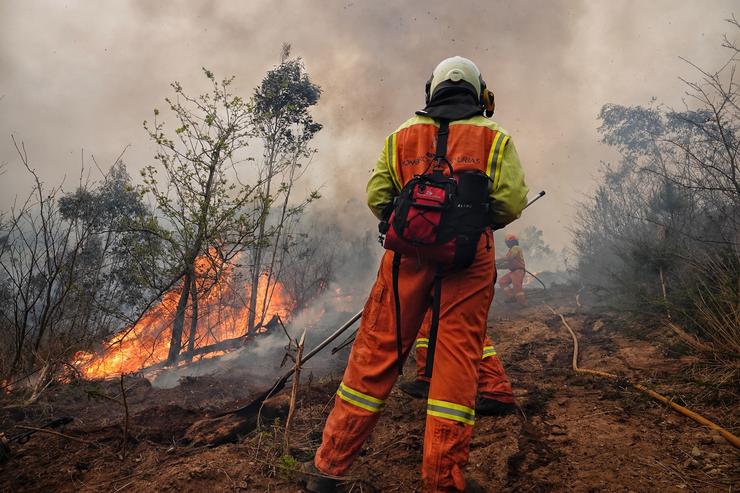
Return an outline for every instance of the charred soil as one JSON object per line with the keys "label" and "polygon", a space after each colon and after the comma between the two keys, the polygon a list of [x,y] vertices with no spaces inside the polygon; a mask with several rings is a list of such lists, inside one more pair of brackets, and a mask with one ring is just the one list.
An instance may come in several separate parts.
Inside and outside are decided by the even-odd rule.
{"label": "charred soil", "polygon": [[[548,302],[563,314],[580,337],[580,366],[613,372],[641,382],[734,432],[740,434],[740,398],[736,387],[707,385],[700,377],[695,357],[676,351],[674,341],[658,329],[631,326],[614,313],[576,306],[573,294],[564,289],[554,294],[531,295],[529,308],[519,309],[496,303],[491,312],[489,332],[512,381],[522,413],[503,417],[478,417],[466,473],[491,491],[690,491],[727,492],[740,483],[740,453],[718,435],[620,383],[572,373],[570,365],[572,345],[568,334],[543,303]],[[268,412],[230,443],[218,446],[195,446],[188,442],[187,430],[195,420],[246,404],[250,397],[269,383],[224,376],[187,378],[176,389],[153,389],[146,380],[127,376],[125,384],[129,417],[127,425],[118,382],[78,382],[52,387],[33,405],[21,406],[7,397],[0,404],[0,429],[12,436],[23,426],[39,426],[53,417],[72,416],[75,421],[55,431],[67,436],[37,433],[26,444],[12,444],[12,458],[0,467],[0,491],[245,491],[298,492],[295,470],[300,462],[310,459],[321,438],[321,429],[332,402],[339,376],[310,379],[309,368],[305,369],[287,455],[284,449],[282,405]],[[379,423],[344,485],[347,491],[419,491],[425,404],[394,389]],[[405,375],[414,375],[410,361]]]}

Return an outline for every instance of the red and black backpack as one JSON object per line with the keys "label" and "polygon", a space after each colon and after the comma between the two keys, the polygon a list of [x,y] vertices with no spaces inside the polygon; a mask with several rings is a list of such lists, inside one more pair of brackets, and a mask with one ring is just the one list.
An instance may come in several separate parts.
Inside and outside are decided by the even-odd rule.
{"label": "red and black backpack", "polygon": [[436,264],[432,309],[432,323],[430,332],[426,373],[430,378],[439,319],[442,276],[445,271],[464,269],[470,266],[475,258],[478,242],[488,223],[490,177],[479,171],[456,172],[446,156],[449,131],[449,120],[440,120],[435,153],[428,156],[429,164],[424,173],[415,176],[405,184],[380,224],[381,242],[384,248],[395,252],[393,260],[393,287],[395,300],[399,374],[402,366],[402,356],[400,318],[400,300],[398,294],[398,280],[401,257],[405,255]]}

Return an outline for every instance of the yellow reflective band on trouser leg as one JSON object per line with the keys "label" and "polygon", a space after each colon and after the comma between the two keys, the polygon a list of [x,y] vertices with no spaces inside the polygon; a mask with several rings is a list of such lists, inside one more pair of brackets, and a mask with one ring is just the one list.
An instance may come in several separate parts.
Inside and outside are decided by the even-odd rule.
{"label": "yellow reflective band on trouser leg", "polygon": [[428,338],[417,338],[415,342],[415,347],[416,349],[423,348],[428,348],[429,340]]}
{"label": "yellow reflective band on trouser leg", "polygon": [[483,349],[482,358],[480,359],[484,359],[491,356],[497,355],[497,353],[494,347],[492,346],[485,346]]}
{"label": "yellow reflective band on trouser leg", "polygon": [[350,388],[342,382],[336,394],[343,400],[351,404],[371,412],[376,413],[380,411],[384,406],[384,401]]}
{"label": "yellow reflective band on trouser leg", "polygon": [[433,416],[460,422],[471,425],[474,425],[475,414],[475,410],[461,405],[445,401],[429,399],[427,407],[427,414]]}

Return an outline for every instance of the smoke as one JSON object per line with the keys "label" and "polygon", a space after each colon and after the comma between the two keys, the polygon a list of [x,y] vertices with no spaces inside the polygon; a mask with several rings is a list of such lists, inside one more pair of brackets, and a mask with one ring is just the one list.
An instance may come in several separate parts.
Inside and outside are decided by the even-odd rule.
{"label": "smoke", "polygon": [[[292,340],[299,340],[305,329],[304,355],[310,351],[362,309],[373,281],[382,249],[370,234],[364,238],[341,238],[341,229],[325,223],[319,234],[337,234],[330,240],[342,244],[333,264],[333,281],[303,309],[294,314],[287,323],[286,330],[274,326],[269,333],[252,338],[241,348],[219,356],[206,358],[181,367],[151,370],[143,375],[157,388],[171,388],[177,386],[183,378],[207,375],[227,375],[233,378],[241,378],[249,382],[265,382],[274,379],[291,368],[293,361],[284,357],[289,348],[287,332]],[[338,346],[354,334],[357,324],[338,337],[334,342],[304,365],[305,372],[319,378],[343,368],[349,353],[349,347],[333,355],[331,349]],[[315,210],[309,212],[306,217],[308,224],[316,224],[323,214],[326,222],[326,212]],[[315,237],[316,231],[311,231],[308,241],[327,241]],[[294,353],[295,347],[294,342],[289,349]]]}
{"label": "smoke", "polygon": [[[250,381],[263,382],[275,377],[281,370],[280,363],[288,345],[288,340],[282,332],[274,332],[268,335],[255,338],[242,348],[216,357],[203,359],[182,367],[177,367],[151,371],[143,375],[151,381],[152,386],[159,388],[172,388],[178,386],[182,378],[218,374],[227,374],[231,377],[238,378],[242,376]],[[283,371],[291,367],[289,364]]]}
{"label": "smoke", "polygon": [[[590,191],[600,162],[615,158],[598,140],[596,116],[603,103],[644,104],[654,96],[670,105],[681,106],[685,88],[679,78],[696,79],[695,71],[677,57],[682,56],[710,68],[718,67],[726,55],[718,45],[736,2],[610,1],[565,0],[545,2],[488,1],[456,2],[433,0],[355,2],[351,0],[218,2],[202,0],[112,2],[31,0],[0,3],[0,164],[8,167],[0,177],[0,211],[8,209],[31,185],[17,157],[9,135],[25,143],[32,165],[49,186],[65,180],[65,189],[75,188],[81,167],[96,177],[96,163],[107,168],[126,147],[124,158],[133,177],[142,166],[153,164],[154,149],[141,125],[172,91],[168,83],[178,80],[191,95],[208,89],[200,69],[205,66],[221,77],[236,75],[235,92],[248,98],[266,72],[279,61],[281,44],[288,41],[324,92],[314,117],[325,126],[314,142],[318,151],[303,186],[320,190],[324,198],[311,206],[316,216],[360,237],[374,234],[376,223],[364,204],[364,187],[386,135],[423,105],[423,85],[438,60],[458,54],[475,60],[497,97],[497,121],[510,131],[522,159],[532,194],[546,188],[547,195],[506,231],[518,232],[533,224],[544,231],[543,240],[558,251],[568,244],[575,203]],[[347,263],[323,298],[295,318],[290,328],[295,337],[306,327],[309,349],[363,306],[380,252],[380,248],[356,252],[365,262]],[[153,378],[158,386],[173,386],[184,376],[242,369],[247,375],[271,377],[277,374],[287,338],[278,332],[223,357],[160,373]],[[312,371],[329,371],[333,362],[326,351],[310,363]],[[352,301],[336,305],[336,287],[352,293]]]}
{"label": "smoke", "polygon": [[[144,375],[156,388],[172,388],[178,386],[182,378],[209,375],[228,375],[233,378],[242,377],[250,381],[266,382],[289,370],[294,363],[288,358],[284,366],[279,365],[288,351],[289,340],[281,329],[274,329],[271,333],[251,339],[244,347],[220,356],[200,360],[185,366],[153,370]],[[304,355],[309,352],[361,309],[365,300],[364,296],[371,282],[370,273],[351,266],[358,275],[341,284],[333,284],[308,307],[295,315],[286,329],[293,340],[298,340],[305,329]],[[332,344],[306,363],[305,370],[318,377],[342,368],[349,353],[349,349],[342,350],[338,355],[331,355],[331,349],[337,346],[354,332],[355,327],[349,329]],[[352,289],[347,288],[348,283]]]}
{"label": "smoke", "polygon": [[639,104],[656,95],[670,104],[680,104],[683,88],[677,76],[693,77],[691,69],[678,59],[679,55],[713,68],[724,55],[719,47],[724,19],[732,13],[734,2],[678,3],[665,0],[654,2],[549,2],[337,1],[317,3],[294,1],[214,2],[60,2],[48,1],[3,2],[0,6],[0,163],[9,164],[0,184],[1,208],[6,209],[28,184],[10,141],[11,132],[25,142],[33,165],[50,185],[66,177],[66,187],[74,187],[82,161],[81,148],[88,154],[84,165],[94,170],[88,153],[104,168],[129,144],[124,158],[132,172],[151,162],[154,150],[140,124],[171,93],[168,83],[177,79],[192,94],[205,89],[201,65],[222,76],[237,75],[237,92],[249,96],[264,74],[278,61],[282,41],[290,42],[324,92],[315,117],[326,126],[315,141],[318,152],[306,186],[321,188],[325,202],[348,228],[374,228],[374,223],[363,205],[364,186],[385,137],[423,104],[423,83],[438,60],[457,53],[476,60],[497,96],[497,120],[511,132],[524,163],[531,190],[548,189],[547,198],[532,208],[513,230],[536,224],[545,231],[545,240],[558,249],[568,244],[568,228],[576,201],[589,189],[600,161],[611,157],[598,143],[596,114],[603,103]]}

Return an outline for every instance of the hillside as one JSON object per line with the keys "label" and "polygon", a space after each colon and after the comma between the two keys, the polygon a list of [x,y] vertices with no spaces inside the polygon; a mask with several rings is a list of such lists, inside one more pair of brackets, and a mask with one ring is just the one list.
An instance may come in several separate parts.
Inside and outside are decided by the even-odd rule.
{"label": "hillside", "polygon": [[[665,333],[624,324],[616,314],[576,305],[574,293],[564,290],[551,294],[535,293],[527,309],[517,310],[495,303],[488,328],[512,381],[524,415],[477,418],[467,473],[492,491],[729,491],[740,482],[740,454],[720,436],[621,384],[573,373],[570,366],[572,346],[570,336],[544,303],[561,312],[578,334],[581,347],[580,366],[613,372],[638,380],[736,433],[740,430],[740,397],[736,389],[704,387],[696,361]],[[338,381],[337,375],[303,382],[291,438],[291,457],[283,457],[282,419],[269,419],[273,411],[268,408],[260,431],[251,432],[236,442],[214,447],[188,445],[182,440],[189,425],[198,418],[243,404],[266,384],[222,376],[186,378],[176,389],[153,389],[146,380],[126,379],[130,418],[125,459],[121,459],[122,405],[94,395],[104,393],[115,397],[119,382],[77,382],[52,388],[34,406],[21,410],[3,401],[0,429],[18,431],[17,425],[37,426],[52,417],[70,415],[76,420],[58,431],[77,440],[39,432],[24,445],[13,445],[13,459],[0,467],[0,491],[245,491],[298,492],[290,470],[296,462],[309,459],[316,446]],[[418,491],[425,405],[394,389],[380,422],[348,479],[347,491]],[[405,379],[414,374],[409,362]],[[279,413],[285,399],[277,398]]]}

